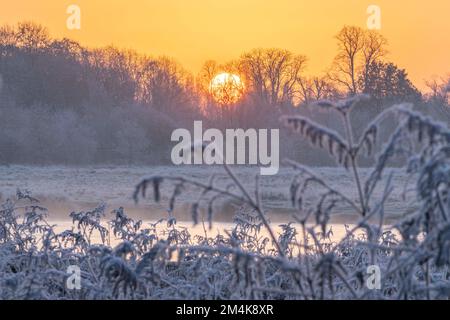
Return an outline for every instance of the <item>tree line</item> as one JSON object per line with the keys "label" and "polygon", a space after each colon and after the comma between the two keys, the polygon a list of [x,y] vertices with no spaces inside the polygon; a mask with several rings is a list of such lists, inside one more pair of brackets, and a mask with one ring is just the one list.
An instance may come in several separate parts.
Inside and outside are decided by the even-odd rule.
{"label": "tree line", "polygon": [[[328,69],[320,76],[306,76],[307,56],[280,49],[254,49],[225,64],[207,60],[197,75],[190,73],[170,57],[153,57],[113,47],[87,49],[72,39],[53,39],[45,27],[31,22],[23,22],[13,26],[6,25],[0,28],[0,115],[4,124],[0,129],[0,163],[102,163],[106,162],[135,163],[159,163],[168,161],[170,134],[174,128],[191,125],[194,119],[202,119],[213,127],[278,127],[278,116],[283,113],[308,112],[324,121],[332,122],[329,117],[306,107],[313,101],[323,99],[337,99],[359,93],[366,93],[372,96],[373,110],[364,110],[363,114],[375,112],[390,103],[408,101],[436,106],[443,114],[447,114],[448,100],[447,79],[429,81],[430,94],[424,95],[410,82],[406,71],[388,60],[387,40],[377,32],[346,25],[336,36],[337,46],[336,57]],[[210,91],[210,80],[220,72],[238,73],[245,85],[245,94],[238,103],[228,108],[218,105]]]}

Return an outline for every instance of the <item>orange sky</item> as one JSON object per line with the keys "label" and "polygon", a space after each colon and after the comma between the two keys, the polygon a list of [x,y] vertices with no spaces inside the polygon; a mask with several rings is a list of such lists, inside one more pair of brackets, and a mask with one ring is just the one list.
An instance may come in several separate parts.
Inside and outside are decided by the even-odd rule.
{"label": "orange sky", "polygon": [[[222,62],[238,57],[244,51],[258,47],[278,47],[307,55],[309,59],[307,72],[316,74],[325,70],[330,64],[336,51],[336,44],[333,37],[344,24],[366,27],[367,16],[366,10],[369,5],[376,4],[382,8],[382,33],[389,39],[389,59],[406,69],[417,86],[423,89],[423,80],[435,75],[444,76],[450,72],[450,0],[444,0],[226,0],[59,0],[1,0],[0,24],[31,20],[46,25],[54,36],[65,36],[75,39],[88,46],[97,46],[113,44],[121,47],[132,48],[142,53],[171,56],[181,63],[190,71],[197,72],[205,60],[212,59]],[[66,28],[66,9],[71,4],[79,5],[82,15],[81,30],[71,31]]]}

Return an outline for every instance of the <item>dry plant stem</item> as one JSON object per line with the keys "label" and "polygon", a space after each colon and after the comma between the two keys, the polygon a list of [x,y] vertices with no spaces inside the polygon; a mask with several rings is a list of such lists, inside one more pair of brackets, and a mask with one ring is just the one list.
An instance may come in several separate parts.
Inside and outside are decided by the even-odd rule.
{"label": "dry plant stem", "polygon": [[[272,229],[266,217],[265,217],[263,209],[252,199],[247,191],[240,182],[234,174],[230,169],[228,165],[223,165],[226,171],[244,195],[245,196],[241,196],[224,189],[219,188],[196,181],[180,177],[160,176],[160,178],[167,180],[176,181],[186,183],[200,188],[206,190],[215,192],[219,194],[225,195],[231,198],[241,202],[249,204],[256,211],[268,232],[280,256],[284,257],[284,253],[276,238],[275,234]],[[152,178],[148,179],[144,179],[140,184],[144,184]],[[135,192],[134,199],[137,200],[137,195]]]}
{"label": "dry plant stem", "polygon": [[362,214],[363,218],[366,214],[366,208],[363,193],[362,187],[359,175],[357,168],[357,156],[354,150],[356,150],[353,141],[353,133],[350,121],[348,112],[344,112],[343,115],[346,130],[346,134],[350,149],[351,150],[350,155],[351,166],[357,186],[360,202]]}
{"label": "dry plant stem", "polygon": [[441,195],[439,191],[440,190],[436,190],[436,195],[438,200],[438,204],[440,211],[442,214],[443,219],[447,222],[448,220],[448,214],[446,209],[443,203],[443,200]]}
{"label": "dry plant stem", "polygon": [[[227,190],[215,187],[214,186],[205,184],[194,180],[188,179],[182,177],[162,176],[159,177],[165,180],[174,181],[185,183],[199,188],[216,192],[230,197],[238,201],[245,202],[246,202],[246,198],[243,197],[237,194],[232,193]],[[151,180],[151,178],[149,179],[144,179],[141,183],[141,184],[147,181]],[[137,195],[135,193],[135,199],[137,199]]]}
{"label": "dry plant stem", "polygon": [[284,161],[295,169],[306,173],[310,176],[316,179],[316,182],[329,191],[337,195],[350,205],[356,212],[362,215],[363,215],[363,213],[361,209],[356,205],[354,201],[353,201],[342,193],[335,189],[331,187],[316,174],[299,163],[293,160],[288,159],[288,160]]}
{"label": "dry plant stem", "polygon": [[245,188],[226,163],[224,163],[225,170],[242,192],[246,198],[248,203],[255,209],[268,232],[272,240],[275,245],[280,256],[284,257],[284,253],[280,245],[277,240],[275,235],[266,217],[265,218],[264,210],[261,208],[259,192],[257,192],[256,197],[256,202],[253,200]]}
{"label": "dry plant stem", "polygon": [[312,298],[314,299],[316,298],[314,289],[312,281],[309,255],[307,243],[307,235],[305,223],[304,222],[301,224],[302,228],[303,239],[305,246],[305,254],[304,252],[305,261],[307,282],[310,289]]}
{"label": "dry plant stem", "polygon": [[430,268],[429,261],[428,259],[425,263],[425,268],[426,286],[426,292],[427,300],[431,300],[430,291]]}

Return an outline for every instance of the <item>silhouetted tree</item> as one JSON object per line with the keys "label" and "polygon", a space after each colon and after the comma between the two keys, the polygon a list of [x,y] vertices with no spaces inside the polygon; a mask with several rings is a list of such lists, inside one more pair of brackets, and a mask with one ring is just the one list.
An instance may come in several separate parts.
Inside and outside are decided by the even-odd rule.
{"label": "silhouetted tree", "polygon": [[429,103],[438,104],[446,106],[450,106],[450,74],[447,79],[443,78],[439,79],[434,78],[430,80],[426,81],[426,85],[430,91],[426,96]]}
{"label": "silhouetted tree", "polygon": [[240,70],[246,80],[248,88],[256,103],[259,104],[273,106],[280,106],[284,104],[292,104],[295,97],[298,92],[299,81],[303,70],[306,64],[306,57],[302,55],[295,55],[287,50],[275,49],[256,49],[243,55],[240,60]]}
{"label": "silhouetted tree", "polygon": [[359,79],[363,74],[364,81],[368,81],[368,69],[371,64],[379,61],[384,57],[387,52],[385,48],[387,44],[386,39],[376,31],[372,30],[365,30],[359,27],[351,26],[345,26],[338,34],[336,38],[338,42],[338,53],[335,58],[333,64],[329,77],[349,94],[354,95],[362,91]]}
{"label": "silhouetted tree", "polygon": [[365,73],[360,75],[359,82],[363,92],[378,100],[386,100],[386,99],[398,101],[408,101],[415,102],[420,100],[421,94],[418,89],[414,86],[408,78],[406,70],[400,69],[392,63],[372,62]]}
{"label": "silhouetted tree", "polygon": [[329,99],[330,100],[339,98],[340,94],[338,90],[328,77],[324,76],[320,77],[308,77],[310,78],[302,77],[299,81],[300,86],[299,89],[300,95],[300,99],[299,103],[302,104],[307,105],[312,102],[325,99]]}

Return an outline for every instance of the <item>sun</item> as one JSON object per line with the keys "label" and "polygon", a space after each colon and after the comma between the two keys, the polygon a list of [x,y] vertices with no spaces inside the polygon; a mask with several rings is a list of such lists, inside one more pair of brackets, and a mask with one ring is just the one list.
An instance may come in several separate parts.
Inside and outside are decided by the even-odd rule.
{"label": "sun", "polygon": [[244,87],[243,83],[241,79],[238,75],[224,72],[217,75],[211,80],[210,87],[210,92],[217,103],[224,106],[230,105],[234,104],[240,100],[242,96],[244,91]]}

